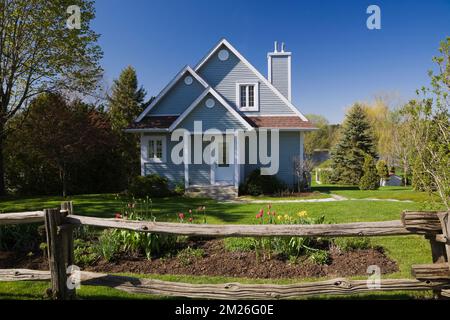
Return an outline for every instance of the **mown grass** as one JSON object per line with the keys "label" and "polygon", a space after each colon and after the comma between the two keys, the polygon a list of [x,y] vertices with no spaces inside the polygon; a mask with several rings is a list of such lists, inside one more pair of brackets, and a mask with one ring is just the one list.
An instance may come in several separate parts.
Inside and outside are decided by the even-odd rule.
{"label": "mown grass", "polygon": [[[331,189],[324,185],[320,192],[339,194],[358,199],[369,198],[376,196],[402,200],[410,200],[414,202],[402,202],[353,200],[332,202],[300,203],[276,203],[271,206],[278,214],[293,214],[305,209],[310,217],[318,217],[324,214],[328,223],[341,223],[348,222],[398,220],[403,210],[423,210],[429,208],[428,200],[428,195],[415,192],[406,188],[387,187],[376,191],[367,192],[343,187]],[[153,199],[153,213],[159,221],[177,221],[177,214],[205,204],[207,223],[229,224],[234,223],[252,224],[256,222],[255,216],[261,208],[265,208],[267,204],[241,203],[221,203],[208,199],[175,197],[173,198]],[[388,255],[398,263],[400,271],[383,277],[390,278],[411,278],[410,271],[412,264],[431,263],[431,255],[428,242],[421,236],[404,236],[402,237],[386,237],[372,238],[372,243],[383,247]],[[69,200],[74,200],[75,214],[104,217],[112,217],[123,208],[123,203],[112,194],[95,194],[89,195],[72,196]],[[40,210],[44,208],[58,207],[62,197],[9,197],[0,199],[0,212],[14,212],[28,210]],[[5,282],[0,284],[0,299],[43,299],[45,290],[49,285],[45,282]],[[306,279],[261,280],[220,277],[179,276],[171,275],[133,275],[141,277],[148,277],[172,281],[181,281],[195,283],[219,283],[228,282],[257,283],[261,282],[284,283],[313,280]],[[162,297],[128,294],[111,288],[82,286],[77,295],[83,299],[153,299]],[[344,298],[396,299],[403,298],[419,298],[430,297],[430,292],[395,292],[358,295]],[[199,220],[203,219],[200,214]]]}

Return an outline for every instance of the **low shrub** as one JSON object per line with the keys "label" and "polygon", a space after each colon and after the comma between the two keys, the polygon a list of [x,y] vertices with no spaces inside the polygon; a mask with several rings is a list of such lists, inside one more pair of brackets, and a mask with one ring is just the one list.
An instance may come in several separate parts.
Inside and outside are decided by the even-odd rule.
{"label": "low shrub", "polygon": [[76,265],[81,266],[85,266],[92,265],[100,257],[98,247],[92,245],[92,242],[81,239],[75,239],[74,242],[74,261]]}
{"label": "low shrub", "polygon": [[226,250],[231,252],[240,251],[251,251],[255,250],[254,238],[246,237],[241,237],[237,238],[233,237],[228,238],[224,239],[224,246]]}
{"label": "low shrub", "polygon": [[333,242],[336,247],[343,251],[359,250],[372,248],[372,245],[370,239],[366,237],[339,237],[341,238],[337,238],[333,239]]}
{"label": "low shrub", "polygon": [[194,260],[196,260],[204,256],[204,250],[199,248],[194,249],[193,247],[188,247],[178,252],[177,257],[177,259],[182,266],[186,266],[190,265],[196,261]]}
{"label": "low shrub", "polygon": [[319,265],[324,265],[328,263],[330,259],[329,252],[325,250],[321,250],[319,249],[320,250],[311,251],[309,254],[308,259]]}
{"label": "low shrub", "polygon": [[98,239],[98,241],[94,247],[94,251],[96,255],[101,257],[107,261],[112,261],[116,253],[118,253],[120,248],[120,243],[115,230],[107,229],[109,230],[104,230]]}
{"label": "low shrub", "polygon": [[135,177],[129,186],[128,191],[129,195],[137,198],[154,197],[166,197],[172,194],[169,188],[168,179],[155,174],[145,176],[139,176]]}
{"label": "low shrub", "polygon": [[0,226],[0,250],[9,251],[15,250],[20,251],[32,251],[38,249],[40,243],[45,240],[45,231],[42,226],[39,226],[39,224],[23,224],[21,225],[10,225]]}
{"label": "low shrub", "polygon": [[175,184],[174,190],[173,190],[176,195],[180,195],[180,196],[185,194],[185,185],[184,181],[180,182],[179,182]]}
{"label": "low shrub", "polygon": [[331,178],[332,172],[332,170],[330,169],[321,169],[319,172],[319,181],[323,184],[331,184],[332,182]]}
{"label": "low shrub", "polygon": [[240,193],[245,194],[256,196],[259,195],[271,195],[286,189],[286,187],[276,176],[270,175],[261,175],[260,169],[256,169],[249,174],[242,185],[240,187]]}

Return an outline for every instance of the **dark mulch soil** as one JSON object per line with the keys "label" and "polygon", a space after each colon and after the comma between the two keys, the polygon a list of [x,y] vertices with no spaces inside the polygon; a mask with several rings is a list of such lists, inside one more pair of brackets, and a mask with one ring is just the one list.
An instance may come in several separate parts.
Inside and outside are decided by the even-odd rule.
{"label": "dark mulch soil", "polygon": [[[381,249],[369,249],[344,252],[330,251],[330,261],[328,265],[319,265],[305,258],[299,260],[298,264],[291,264],[286,260],[276,256],[257,263],[254,252],[231,252],[224,250],[223,240],[212,240],[198,241],[190,243],[192,247],[204,249],[204,256],[200,258],[193,258],[190,264],[183,263],[175,256],[148,260],[143,257],[122,255],[112,262],[100,261],[92,266],[88,266],[82,269],[90,271],[112,273],[144,273],[198,275],[258,278],[293,278],[306,277],[367,275],[367,266],[376,265],[380,267],[383,274],[391,273],[399,270],[397,264],[386,256]],[[15,268],[48,269],[47,263],[40,255],[28,256],[11,253],[0,252],[0,268]]]}

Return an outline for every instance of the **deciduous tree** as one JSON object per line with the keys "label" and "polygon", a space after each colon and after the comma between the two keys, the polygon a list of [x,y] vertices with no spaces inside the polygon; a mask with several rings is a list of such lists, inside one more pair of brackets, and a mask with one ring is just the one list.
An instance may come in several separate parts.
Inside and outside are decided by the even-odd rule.
{"label": "deciduous tree", "polygon": [[[31,98],[43,92],[59,90],[73,90],[86,91],[95,89],[97,81],[102,71],[98,64],[102,54],[100,49],[96,42],[99,36],[90,29],[90,22],[94,17],[95,13],[93,0],[0,0],[0,195],[5,193],[3,153],[3,143],[7,135],[8,123],[19,111],[27,108]],[[77,5],[80,9],[80,28],[69,29],[66,24],[68,17],[67,8],[72,5]]]}

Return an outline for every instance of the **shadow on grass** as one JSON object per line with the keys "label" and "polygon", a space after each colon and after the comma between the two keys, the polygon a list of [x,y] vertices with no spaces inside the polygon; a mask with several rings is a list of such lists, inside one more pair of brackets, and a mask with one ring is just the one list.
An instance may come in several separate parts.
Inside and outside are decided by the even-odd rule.
{"label": "shadow on grass", "polygon": [[322,185],[324,186],[319,185],[318,186],[314,186],[312,187],[312,191],[317,191],[319,192],[329,194],[334,192],[332,191],[344,191],[355,190],[359,190],[359,187],[357,186],[351,185],[345,186],[347,185]]}

